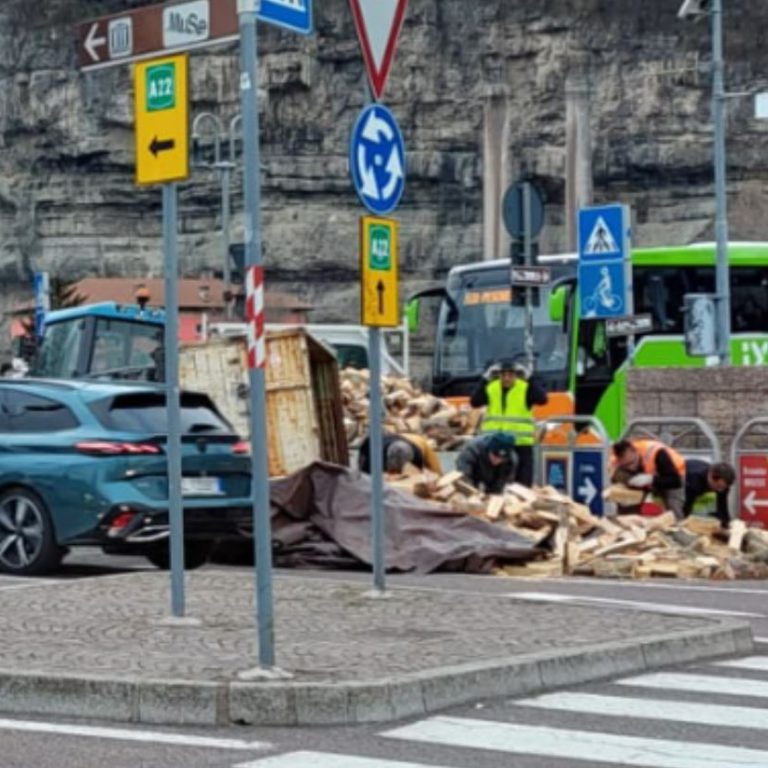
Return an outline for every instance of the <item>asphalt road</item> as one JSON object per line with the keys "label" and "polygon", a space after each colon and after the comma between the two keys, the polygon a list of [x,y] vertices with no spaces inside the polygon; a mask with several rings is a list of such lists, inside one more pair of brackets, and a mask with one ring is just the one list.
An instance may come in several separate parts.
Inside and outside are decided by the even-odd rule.
{"label": "asphalt road", "polygon": [[[627,582],[574,579],[527,580],[447,574],[424,576],[389,576],[388,584],[455,591],[503,593],[534,600],[571,601],[622,608],[738,616],[751,622],[759,644],[754,658],[741,667],[713,663],[679,668],[627,680],[581,686],[527,700],[489,701],[395,724],[337,728],[268,728],[236,727],[217,729],[114,726],[106,723],[16,717],[0,719],[1,768],[319,768],[420,768],[424,766],[451,768],[586,768],[590,766],[648,766],[652,768],[764,768],[768,763],[768,731],[765,726],[768,703],[768,584],[761,582]],[[109,558],[93,550],[74,550],[55,579],[92,578],[151,567],[142,558]],[[315,572],[314,577],[323,580],[371,580],[370,574]],[[24,589],[25,579],[0,578],[0,588]]]}

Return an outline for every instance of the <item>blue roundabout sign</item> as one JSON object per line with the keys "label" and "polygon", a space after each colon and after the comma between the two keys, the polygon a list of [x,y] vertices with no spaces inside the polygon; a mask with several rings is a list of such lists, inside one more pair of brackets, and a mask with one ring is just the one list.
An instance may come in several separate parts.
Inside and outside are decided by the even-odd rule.
{"label": "blue roundabout sign", "polygon": [[371,104],[362,110],[355,124],[350,141],[350,170],[354,186],[362,202],[371,213],[379,215],[390,213],[398,204],[403,193],[405,178],[405,154],[403,138],[396,120],[390,111],[380,104]]}

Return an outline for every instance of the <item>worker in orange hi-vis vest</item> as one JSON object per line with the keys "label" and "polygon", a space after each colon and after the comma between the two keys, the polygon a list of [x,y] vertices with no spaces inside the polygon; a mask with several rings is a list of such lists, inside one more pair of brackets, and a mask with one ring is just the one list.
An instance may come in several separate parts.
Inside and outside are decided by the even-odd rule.
{"label": "worker in orange hi-vis vest", "polygon": [[682,455],[670,447],[659,441],[650,439],[623,439],[613,444],[610,470],[612,482],[622,482],[632,488],[649,492],[655,497],[660,499],[665,509],[673,511],[677,519],[682,519],[685,500],[685,460]]}

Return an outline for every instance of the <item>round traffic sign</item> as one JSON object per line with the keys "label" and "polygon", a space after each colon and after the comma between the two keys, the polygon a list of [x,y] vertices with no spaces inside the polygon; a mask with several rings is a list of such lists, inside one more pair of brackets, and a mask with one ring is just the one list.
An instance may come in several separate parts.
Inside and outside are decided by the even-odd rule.
{"label": "round traffic sign", "polygon": [[397,206],[403,193],[405,177],[405,154],[403,138],[395,118],[387,108],[379,104],[371,104],[362,110],[353,129],[350,144],[350,170],[354,186],[359,197],[368,210],[377,215],[387,214]]}
{"label": "round traffic sign", "polygon": [[530,188],[530,237],[535,238],[542,229],[544,220],[544,204],[540,193],[536,187],[528,182],[518,181],[508,187],[503,199],[502,208],[503,218],[506,229],[511,236],[517,238],[523,238],[525,234],[524,205],[524,190],[527,183]]}

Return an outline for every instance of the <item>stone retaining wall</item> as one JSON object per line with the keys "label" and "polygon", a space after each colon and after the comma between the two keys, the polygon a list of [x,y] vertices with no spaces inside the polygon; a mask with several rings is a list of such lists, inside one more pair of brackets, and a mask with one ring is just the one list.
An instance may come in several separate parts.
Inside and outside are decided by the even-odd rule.
{"label": "stone retaining wall", "polygon": [[[644,417],[698,417],[707,422],[717,435],[720,442],[723,458],[729,460],[733,438],[741,426],[755,416],[768,416],[768,366],[732,368],[709,367],[694,369],[635,369],[630,371],[627,380],[627,420]],[[752,444],[768,450],[768,430],[765,430]]]}

